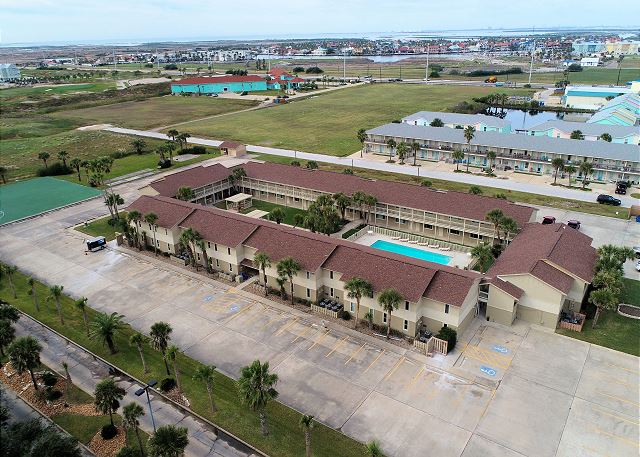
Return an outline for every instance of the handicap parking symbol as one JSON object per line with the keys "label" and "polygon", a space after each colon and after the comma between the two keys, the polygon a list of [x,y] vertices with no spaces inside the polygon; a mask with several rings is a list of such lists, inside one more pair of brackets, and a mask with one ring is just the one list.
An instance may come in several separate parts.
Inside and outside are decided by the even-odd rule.
{"label": "handicap parking symbol", "polygon": [[231,306],[230,310],[231,312],[235,312],[238,311],[239,307],[236,305],[232,305],[234,306]]}
{"label": "handicap parking symbol", "polygon": [[509,349],[505,347],[499,345],[495,345],[491,348],[495,351],[503,354],[507,354],[509,351]]}
{"label": "handicap parking symbol", "polygon": [[480,369],[482,372],[490,376],[495,376],[497,372],[496,371],[495,369],[485,366],[481,366]]}
{"label": "handicap parking symbol", "polygon": [[212,294],[207,296],[206,295],[203,299],[204,302],[210,302],[213,298]]}

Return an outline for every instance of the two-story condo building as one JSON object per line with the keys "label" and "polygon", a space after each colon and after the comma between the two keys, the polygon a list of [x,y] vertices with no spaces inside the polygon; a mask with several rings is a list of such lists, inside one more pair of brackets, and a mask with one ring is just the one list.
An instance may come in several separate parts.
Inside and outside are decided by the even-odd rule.
{"label": "two-story condo building", "polygon": [[570,139],[572,133],[575,131],[581,132],[583,140],[592,141],[602,140],[602,135],[607,134],[611,136],[611,143],[640,145],[640,126],[608,125],[597,123],[572,122],[560,120],[550,120],[529,128],[527,134],[534,136],[547,136],[553,138],[557,138]]}
{"label": "two-story condo building", "polygon": [[511,133],[511,124],[509,121],[493,116],[478,114],[467,114],[444,112],[421,111],[402,118],[402,122],[410,125],[425,126],[429,126],[436,118],[443,122],[443,127],[463,129],[468,126],[474,127],[476,131],[488,131],[504,133]]}

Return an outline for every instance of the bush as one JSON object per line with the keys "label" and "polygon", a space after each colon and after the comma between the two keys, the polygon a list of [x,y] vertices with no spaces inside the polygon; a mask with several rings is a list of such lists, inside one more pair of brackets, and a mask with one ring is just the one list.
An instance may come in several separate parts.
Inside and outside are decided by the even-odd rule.
{"label": "bush", "polygon": [[48,387],[52,387],[55,386],[58,381],[58,379],[56,375],[50,371],[45,371],[41,376],[41,380],[43,381],[44,385]]}
{"label": "bush", "polygon": [[55,390],[48,387],[45,391],[45,399],[49,401],[53,401],[57,400],[62,397],[63,393],[59,390]]}
{"label": "bush", "polygon": [[300,167],[301,165],[300,161],[294,160],[290,162],[290,165],[293,166]]}
{"label": "bush", "polygon": [[583,69],[581,65],[576,63],[573,63],[567,67],[567,70],[570,72],[579,72],[583,71]]}
{"label": "bush", "polygon": [[292,69],[292,73],[302,73],[306,70],[304,68],[300,66],[297,66]]}
{"label": "bush", "polygon": [[430,78],[440,78],[440,76],[441,76],[439,72],[434,70],[435,71],[431,71],[429,75]]}
{"label": "bush", "polygon": [[494,258],[498,258],[502,252],[503,248],[502,245],[498,244],[494,244],[492,247],[492,254]]}
{"label": "bush", "polygon": [[141,455],[138,449],[136,448],[128,447],[124,447],[114,456],[117,457],[138,457]]}
{"label": "bush", "polygon": [[523,85],[525,86],[522,87],[526,88],[530,88],[532,87],[531,84],[527,84],[529,83]]}
{"label": "bush", "polygon": [[146,63],[144,66],[144,68],[153,68],[153,64],[151,63]]}
{"label": "bush", "polygon": [[460,75],[460,71],[456,69],[452,69],[449,73],[451,75]]}
{"label": "bush", "polygon": [[161,381],[160,386],[160,390],[164,392],[167,392],[171,390],[176,386],[176,381],[172,378],[165,378]]}
{"label": "bush", "polygon": [[344,174],[353,175],[354,173],[354,171],[350,168],[347,168],[343,169],[342,173]]}
{"label": "bush", "polygon": [[400,121],[402,120],[397,119],[395,119],[390,122],[397,124],[403,123]]}
{"label": "bush", "polygon": [[178,70],[178,66],[175,64],[166,64],[165,66],[164,64],[164,69],[167,70]]}
{"label": "bush", "polygon": [[107,424],[102,427],[101,432],[101,437],[106,440],[112,439],[116,436],[118,432],[116,427],[115,426],[110,424]]}
{"label": "bush", "polygon": [[324,72],[323,70],[316,66],[311,67],[307,68],[305,72],[308,74],[320,74]]}
{"label": "bush", "polygon": [[67,175],[73,173],[73,170],[68,166],[66,166],[59,162],[55,162],[47,167],[42,167],[38,169],[37,174],[39,177],[54,176]]}
{"label": "bush", "polygon": [[503,193],[499,193],[495,195],[495,198],[507,200],[507,195]]}
{"label": "bush", "polygon": [[448,342],[447,351],[450,352],[454,350],[457,340],[457,333],[454,329],[447,327],[442,327],[436,336],[438,338],[444,340]]}
{"label": "bush", "polygon": [[170,159],[163,159],[165,160],[160,160],[158,163],[159,168],[164,169],[171,167],[172,164]]}
{"label": "bush", "polygon": [[190,147],[184,148],[178,152],[178,155],[188,154],[192,154],[199,155],[206,154],[207,152],[206,148],[203,146],[197,145]]}
{"label": "bush", "polygon": [[433,182],[427,179],[425,179],[421,181],[420,185],[424,187],[431,187],[433,186]]}
{"label": "bush", "polygon": [[348,311],[344,310],[341,313],[340,317],[344,320],[347,321],[351,320],[351,315]]}
{"label": "bush", "polygon": [[472,194],[476,195],[480,195],[484,192],[482,190],[479,186],[472,185],[469,189],[469,193]]}

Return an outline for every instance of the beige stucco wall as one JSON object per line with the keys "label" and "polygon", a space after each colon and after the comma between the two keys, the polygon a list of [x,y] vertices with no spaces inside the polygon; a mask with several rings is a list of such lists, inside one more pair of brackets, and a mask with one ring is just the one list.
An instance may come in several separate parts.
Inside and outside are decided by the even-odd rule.
{"label": "beige stucco wall", "polygon": [[561,310],[564,300],[564,294],[558,290],[552,287],[530,274],[521,274],[517,275],[501,275],[500,278],[517,286],[525,291],[518,305],[533,309],[537,309],[557,316]]}
{"label": "beige stucco wall", "polygon": [[544,326],[545,327],[554,329],[557,325],[558,318],[558,314],[550,313],[542,311],[538,309],[530,308],[525,306],[519,305],[516,312],[516,318],[520,319],[524,321]]}
{"label": "beige stucco wall", "polygon": [[490,284],[486,315],[489,321],[499,323],[505,325],[511,325],[516,315],[516,307],[514,304],[515,299],[505,292],[493,285]]}

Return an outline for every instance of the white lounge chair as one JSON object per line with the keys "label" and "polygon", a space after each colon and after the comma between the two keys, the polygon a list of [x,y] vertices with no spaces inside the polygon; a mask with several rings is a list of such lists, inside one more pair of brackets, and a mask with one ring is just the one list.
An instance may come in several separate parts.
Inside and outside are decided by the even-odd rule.
{"label": "white lounge chair", "polygon": [[399,241],[403,242],[407,242],[410,240],[407,238],[402,238],[400,239],[399,240]]}
{"label": "white lounge chair", "polygon": [[428,247],[434,249],[438,249],[440,246],[437,244],[429,244]]}
{"label": "white lounge chair", "polygon": [[416,243],[420,246],[428,246],[428,243],[422,242],[421,242]]}
{"label": "white lounge chair", "polygon": [[399,236],[395,236],[390,238],[393,240],[400,240],[400,237]]}
{"label": "white lounge chair", "polygon": [[415,240],[414,240],[407,241],[411,244],[415,244],[419,243]]}
{"label": "white lounge chair", "polygon": [[449,247],[441,247],[440,250],[445,251],[449,251],[452,249]]}

